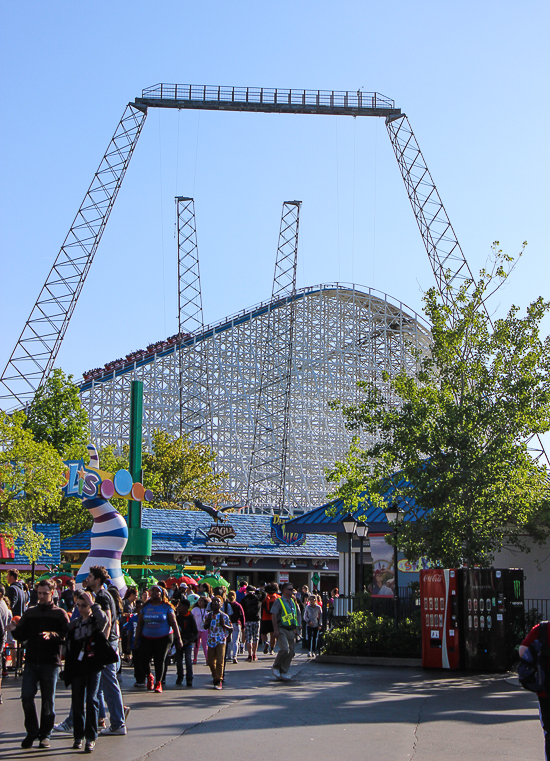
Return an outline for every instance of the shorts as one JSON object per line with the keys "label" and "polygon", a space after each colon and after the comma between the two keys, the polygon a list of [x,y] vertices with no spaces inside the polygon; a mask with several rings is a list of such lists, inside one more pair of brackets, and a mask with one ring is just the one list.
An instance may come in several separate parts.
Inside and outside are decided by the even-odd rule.
{"label": "shorts", "polygon": [[246,644],[253,644],[259,640],[260,630],[260,621],[253,621],[251,622],[246,622],[244,630]]}
{"label": "shorts", "polygon": [[262,620],[260,630],[261,634],[268,634],[274,631],[273,626],[272,620]]}

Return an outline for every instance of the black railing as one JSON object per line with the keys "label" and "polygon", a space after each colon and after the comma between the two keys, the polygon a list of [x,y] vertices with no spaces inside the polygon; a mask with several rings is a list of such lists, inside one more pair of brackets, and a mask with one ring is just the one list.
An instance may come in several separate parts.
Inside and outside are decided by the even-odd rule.
{"label": "black railing", "polygon": [[[394,597],[380,597],[367,594],[361,594],[349,596],[341,595],[332,599],[326,592],[323,596],[323,608],[326,621],[329,627],[335,623],[341,622],[355,612],[368,611],[377,616],[383,616],[394,617],[396,601]],[[398,609],[398,619],[411,618],[415,612],[420,612],[420,599],[417,591],[406,588],[401,590],[397,601]]]}

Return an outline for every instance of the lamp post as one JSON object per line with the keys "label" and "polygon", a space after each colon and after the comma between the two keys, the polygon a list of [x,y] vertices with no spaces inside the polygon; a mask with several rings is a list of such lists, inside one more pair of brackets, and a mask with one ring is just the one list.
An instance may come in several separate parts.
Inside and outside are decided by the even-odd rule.
{"label": "lamp post", "polygon": [[352,550],[352,537],[356,530],[357,522],[350,513],[342,519],[342,524],[349,540],[348,578],[348,595],[351,599],[351,572]]}
{"label": "lamp post", "polygon": [[360,541],[360,557],[359,561],[360,567],[360,593],[362,594],[364,591],[364,576],[363,553],[363,547],[364,539],[368,533],[368,527],[366,523],[362,522],[357,522],[356,529],[356,533],[359,537]]}
{"label": "lamp post", "polygon": [[394,576],[395,580],[394,591],[394,597],[395,603],[394,607],[395,613],[395,628],[398,628],[399,589],[398,582],[398,551],[397,547],[398,525],[403,521],[405,514],[402,510],[401,511],[395,501],[391,506],[386,509],[385,513],[388,523],[393,525],[394,545],[394,558],[393,562],[394,566]]}

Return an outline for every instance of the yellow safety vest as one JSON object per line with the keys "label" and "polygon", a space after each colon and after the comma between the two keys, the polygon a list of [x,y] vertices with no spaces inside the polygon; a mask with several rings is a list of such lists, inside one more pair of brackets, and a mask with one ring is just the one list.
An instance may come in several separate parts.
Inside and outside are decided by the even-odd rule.
{"label": "yellow safety vest", "polygon": [[283,597],[279,597],[279,601],[284,612],[281,618],[283,625],[290,627],[298,627],[297,608],[296,604],[290,601],[290,608],[288,611],[284,602]]}

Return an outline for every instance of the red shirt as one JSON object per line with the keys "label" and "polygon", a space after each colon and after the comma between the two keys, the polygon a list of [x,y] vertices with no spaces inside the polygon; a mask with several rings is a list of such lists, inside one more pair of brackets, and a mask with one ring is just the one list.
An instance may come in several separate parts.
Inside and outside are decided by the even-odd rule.
{"label": "red shirt", "polygon": [[[538,638],[540,628],[540,624],[538,624],[532,628],[521,644],[524,646],[528,647],[535,642]],[[547,680],[550,675],[550,658],[547,658],[547,661],[545,665],[545,672],[547,676]],[[547,628],[547,644],[550,648],[550,623]],[[536,694],[540,697],[548,697],[547,693],[544,691]]]}

